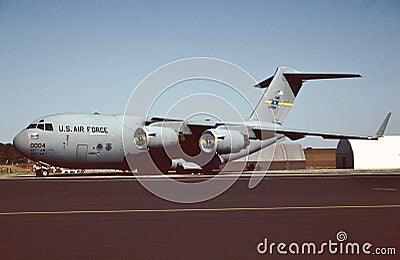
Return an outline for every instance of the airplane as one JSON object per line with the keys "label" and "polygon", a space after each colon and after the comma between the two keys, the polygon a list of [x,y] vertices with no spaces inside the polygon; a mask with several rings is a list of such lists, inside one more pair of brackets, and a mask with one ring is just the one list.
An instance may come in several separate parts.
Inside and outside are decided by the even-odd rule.
{"label": "airplane", "polygon": [[[212,122],[208,119],[204,120],[184,120],[154,117],[129,116],[125,115],[79,114],[71,113],[50,115],[41,117],[30,124],[15,136],[13,143],[18,152],[32,160],[59,167],[82,169],[109,169],[132,170],[132,166],[137,170],[145,169],[144,165],[154,164],[161,173],[166,173],[170,170],[183,171],[194,167],[206,173],[220,171],[220,166],[225,163],[248,155],[282,140],[286,137],[292,140],[297,140],[307,136],[319,136],[326,139],[357,139],[376,140],[383,135],[390,116],[390,112],[375,135],[371,136],[336,134],[292,130],[284,129],[282,125],[290,110],[294,105],[294,101],[305,81],[314,80],[362,77],[358,74],[318,73],[303,73],[287,67],[278,67],[275,74],[254,86],[264,91],[260,99],[248,119],[241,122]],[[50,173],[46,170],[37,170],[36,176],[46,176]]]}

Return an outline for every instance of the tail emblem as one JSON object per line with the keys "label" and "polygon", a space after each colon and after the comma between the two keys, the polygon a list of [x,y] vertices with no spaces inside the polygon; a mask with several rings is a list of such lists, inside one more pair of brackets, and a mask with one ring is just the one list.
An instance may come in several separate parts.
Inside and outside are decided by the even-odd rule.
{"label": "tail emblem", "polygon": [[264,102],[267,104],[269,104],[273,106],[278,106],[291,107],[295,104],[291,102],[287,102],[274,99],[269,99],[271,100],[265,100]]}

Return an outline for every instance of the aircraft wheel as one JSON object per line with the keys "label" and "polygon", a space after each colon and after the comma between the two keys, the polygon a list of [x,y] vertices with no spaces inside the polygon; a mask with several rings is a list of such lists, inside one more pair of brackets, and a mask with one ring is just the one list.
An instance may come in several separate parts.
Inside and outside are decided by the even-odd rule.
{"label": "aircraft wheel", "polygon": [[205,174],[212,174],[215,172],[213,170],[215,169],[211,168],[202,168],[202,173]]}
{"label": "aircraft wheel", "polygon": [[164,174],[168,174],[169,169],[171,168],[172,162],[172,161],[167,154],[163,148],[157,148],[155,149],[150,149],[149,152],[150,156],[152,159],[154,164],[155,164],[159,171],[163,173]]}
{"label": "aircraft wheel", "polygon": [[36,177],[43,177],[43,173],[42,170],[36,170]]}
{"label": "aircraft wheel", "polygon": [[211,160],[211,161],[207,163],[207,164],[202,167],[202,171],[204,174],[208,174],[219,173],[220,171],[220,170],[219,166],[221,162],[218,156],[216,154]]}
{"label": "aircraft wheel", "polygon": [[178,164],[176,168],[176,173],[179,174],[184,174],[185,172],[185,170],[183,166],[184,165]]}

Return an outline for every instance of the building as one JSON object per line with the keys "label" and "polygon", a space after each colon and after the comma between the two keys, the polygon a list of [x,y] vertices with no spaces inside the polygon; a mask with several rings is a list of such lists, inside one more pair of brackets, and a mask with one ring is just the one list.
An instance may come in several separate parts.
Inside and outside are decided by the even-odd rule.
{"label": "building", "polygon": [[336,168],[365,169],[381,169],[400,168],[400,136],[385,136],[375,140],[340,140],[337,147],[336,156]]}
{"label": "building", "polygon": [[278,144],[267,147],[259,151],[242,158],[232,161],[225,165],[224,170],[229,171],[254,170],[281,170],[306,169],[306,159],[301,145],[296,143],[278,143]]}
{"label": "building", "polygon": [[306,166],[307,168],[316,169],[335,169],[336,167],[336,148],[308,148],[304,150],[304,151],[306,159]]}

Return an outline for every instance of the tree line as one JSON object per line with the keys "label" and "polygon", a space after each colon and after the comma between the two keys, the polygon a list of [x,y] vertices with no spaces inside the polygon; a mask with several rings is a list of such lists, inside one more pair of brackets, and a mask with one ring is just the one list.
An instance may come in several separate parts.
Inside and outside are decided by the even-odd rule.
{"label": "tree line", "polygon": [[17,151],[12,144],[8,143],[6,144],[0,143],[0,164],[8,164],[23,163],[27,163],[28,161],[28,159],[26,158]]}

